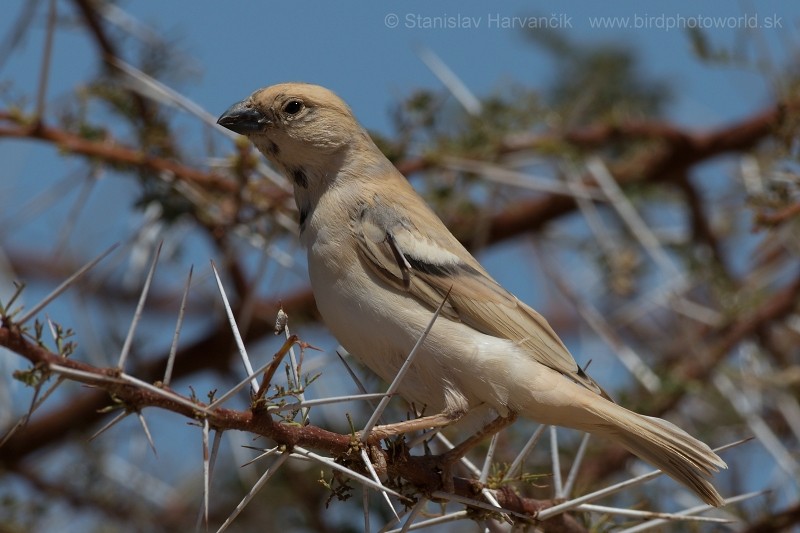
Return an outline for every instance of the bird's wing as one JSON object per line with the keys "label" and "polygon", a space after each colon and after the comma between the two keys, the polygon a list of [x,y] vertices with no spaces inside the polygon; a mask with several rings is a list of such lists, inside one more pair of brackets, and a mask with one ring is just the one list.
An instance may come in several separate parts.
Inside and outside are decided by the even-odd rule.
{"label": "bird's wing", "polygon": [[[431,309],[437,308],[449,291],[448,299],[441,314],[451,320],[462,322],[483,333],[513,341],[530,353],[537,361],[558,371],[599,394],[607,396],[578,366],[570,353],[544,318],[534,310],[520,301],[491,278],[442,225],[441,232],[421,232],[410,220],[391,207],[383,204],[376,198],[372,203],[363,205],[354,221],[354,229],[362,258],[381,279],[399,290],[406,291]],[[429,235],[434,233],[445,235],[449,242],[438,242]],[[441,225],[437,217],[425,217],[430,224]]]}

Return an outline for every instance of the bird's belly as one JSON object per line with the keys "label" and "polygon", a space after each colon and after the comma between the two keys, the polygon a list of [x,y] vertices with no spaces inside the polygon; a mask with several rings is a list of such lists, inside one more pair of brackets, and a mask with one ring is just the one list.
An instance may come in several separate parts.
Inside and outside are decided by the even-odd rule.
{"label": "bird's belly", "polygon": [[[416,325],[414,320],[408,316],[411,311],[405,298],[375,284],[361,271],[353,272],[327,268],[321,262],[309,260],[309,272],[317,306],[327,327],[345,349],[388,383],[392,381],[415,344],[413,333]],[[432,409],[441,410],[444,406],[444,377],[441,372],[428,372],[425,379],[420,367],[431,366],[431,361],[425,361],[426,354],[422,352],[415,358],[416,362],[401,384],[400,392],[407,400],[417,403],[419,409],[425,403]]]}
{"label": "bird's belly", "polygon": [[[317,306],[326,324],[340,344],[385,381],[392,381],[433,317],[433,312],[408,294],[388,287],[360,264],[348,266],[331,264],[322,258],[332,256],[314,248],[320,245],[315,243],[309,250],[309,272]],[[399,393],[421,410],[425,405],[427,413],[446,411],[463,412],[485,402],[496,410],[504,413],[508,404],[507,384],[511,378],[510,363],[514,358],[509,352],[517,350],[510,341],[484,335],[463,324],[439,317],[416,355],[412,367],[401,383]]]}

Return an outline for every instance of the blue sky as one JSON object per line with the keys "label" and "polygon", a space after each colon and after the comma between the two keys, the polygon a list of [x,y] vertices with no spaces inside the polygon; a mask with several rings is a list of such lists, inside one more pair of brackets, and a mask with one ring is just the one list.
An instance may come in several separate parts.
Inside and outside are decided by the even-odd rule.
{"label": "blue sky", "polygon": [[[237,0],[224,2],[173,0],[165,2],[121,2],[121,7],[131,16],[178,43],[190,55],[200,76],[180,89],[214,114],[258,87],[289,80],[314,82],[328,86],[342,94],[368,128],[386,130],[388,105],[418,87],[438,88],[440,84],[419,59],[415,49],[421,45],[432,50],[478,95],[486,94],[512,80],[534,87],[546,87],[553,76],[553,60],[529,42],[519,24],[533,17],[547,21],[576,40],[591,43],[615,42],[637,49],[648,74],[673,81],[679,97],[670,114],[675,121],[688,124],[706,124],[738,116],[753,110],[769,98],[769,90],[759,73],[704,67],[694,59],[684,29],[665,29],[666,24],[703,24],[713,43],[730,46],[749,31],[765,49],[758,54],[771,56],[779,66],[788,42],[796,42],[800,5],[784,2],[676,2],[646,5],[639,2],[526,2],[517,0],[491,4],[473,1],[355,3],[311,2],[274,3]],[[57,34],[50,97],[73,90],[96,66],[87,41],[82,35],[63,31]],[[30,90],[36,86],[43,33],[40,21],[24,42],[24,48],[0,70],[0,78],[12,77],[17,88]],[[625,23],[638,29],[596,28],[603,16],[606,24]],[[6,16],[0,24],[0,31],[5,35],[16,16]],[[73,16],[73,6],[59,1],[60,13]],[[425,28],[446,21],[449,27]],[[7,14],[16,14],[19,9],[6,9]]]}

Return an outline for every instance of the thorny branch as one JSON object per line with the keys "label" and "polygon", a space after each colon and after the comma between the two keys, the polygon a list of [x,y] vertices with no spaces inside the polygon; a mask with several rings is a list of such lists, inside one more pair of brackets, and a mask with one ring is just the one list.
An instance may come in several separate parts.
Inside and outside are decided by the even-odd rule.
{"label": "thorny branch", "polygon": [[[0,344],[30,361],[34,367],[46,373],[55,372],[52,367],[61,367],[84,372],[86,376],[72,378],[103,391],[100,395],[106,405],[112,398],[130,412],[138,412],[147,407],[156,407],[176,413],[193,420],[207,419],[212,429],[242,431],[266,437],[290,450],[294,445],[322,450],[337,457],[348,457],[358,445],[358,439],[353,436],[334,433],[313,425],[293,425],[276,422],[266,410],[256,407],[241,411],[219,407],[207,410],[209,406],[195,399],[187,399],[198,405],[196,409],[145,389],[117,380],[120,371],[115,368],[98,368],[83,362],[62,357],[28,340],[18,326],[7,323],[0,327]],[[390,477],[408,480],[424,493],[430,493],[441,488],[443,483],[439,456],[412,456],[404,449],[384,450],[378,447],[379,441],[373,438],[367,444],[374,455],[378,449],[384,458],[378,462],[385,464]],[[502,507],[534,517],[537,512],[559,502],[534,500],[521,497],[509,489],[496,491],[496,498]],[[454,494],[471,498],[479,498],[482,486],[474,480],[453,477]],[[586,531],[568,516],[558,516],[542,524],[546,531]],[[3,464],[15,468],[10,456],[14,454],[14,445],[9,442],[3,450]]]}
{"label": "thorny branch", "polygon": [[[13,464],[43,447],[51,444],[70,432],[84,430],[98,423],[105,416],[101,411],[108,403],[108,394],[99,390],[76,395],[65,405],[31,421],[24,430],[16,434],[3,446],[2,459],[3,464]],[[173,379],[180,379],[204,370],[215,370],[221,373],[225,372],[230,362],[228,355],[232,353],[233,341],[230,326],[225,322],[221,322],[206,335],[179,351],[176,358]],[[142,357],[143,362],[132,372],[145,381],[154,381],[160,378],[166,363],[166,358]],[[297,316],[302,316],[300,310],[314,306],[308,293],[302,292],[282,298],[280,304],[289,312],[297,312]],[[273,332],[274,322],[265,320],[258,320],[251,325],[245,337],[245,342],[252,342]],[[272,314],[279,302],[262,303],[264,309],[258,308],[255,315],[263,317]]]}
{"label": "thorny branch", "polygon": [[15,114],[0,110],[0,121],[11,122],[11,126],[0,127],[0,138],[22,138],[47,142],[66,152],[99,160],[117,165],[126,165],[140,168],[159,173],[165,173],[171,178],[184,180],[212,192],[234,193],[237,189],[236,183],[224,176],[197,169],[165,158],[151,156],[141,151],[123,145],[108,138],[102,141],[92,141],[67,131],[41,123],[26,125]]}

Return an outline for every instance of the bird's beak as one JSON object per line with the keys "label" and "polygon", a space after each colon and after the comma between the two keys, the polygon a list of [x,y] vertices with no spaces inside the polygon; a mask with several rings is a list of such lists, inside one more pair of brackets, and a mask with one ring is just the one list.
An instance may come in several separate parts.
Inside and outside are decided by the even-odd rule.
{"label": "bird's beak", "polygon": [[271,122],[264,113],[260,111],[244,100],[233,105],[222,114],[217,121],[218,124],[230,130],[243,135],[246,135],[263,131]]}

